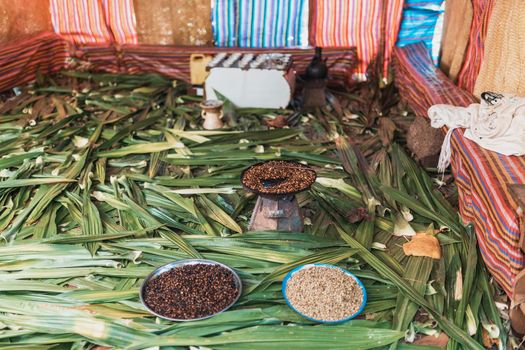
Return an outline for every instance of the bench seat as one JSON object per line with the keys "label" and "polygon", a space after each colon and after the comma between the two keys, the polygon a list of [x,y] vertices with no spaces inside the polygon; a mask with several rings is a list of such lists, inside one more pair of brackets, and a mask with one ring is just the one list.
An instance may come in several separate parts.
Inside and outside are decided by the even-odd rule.
{"label": "bench seat", "polygon": [[[508,295],[512,297],[512,289],[516,275],[525,267],[524,256],[520,248],[520,231],[517,211],[518,205],[515,201],[508,187],[511,184],[525,184],[525,156],[506,156],[485,149],[463,136],[464,129],[456,129],[453,133],[451,145],[452,149],[452,158],[451,165],[458,189],[460,214],[465,223],[473,222],[481,253],[487,266],[497,281],[501,285]],[[458,87],[441,71],[435,67],[423,42],[395,48],[395,63],[396,83],[402,99],[412,108],[416,115],[428,118],[427,109],[434,104],[448,104],[458,106],[466,106],[477,102],[474,96]]]}

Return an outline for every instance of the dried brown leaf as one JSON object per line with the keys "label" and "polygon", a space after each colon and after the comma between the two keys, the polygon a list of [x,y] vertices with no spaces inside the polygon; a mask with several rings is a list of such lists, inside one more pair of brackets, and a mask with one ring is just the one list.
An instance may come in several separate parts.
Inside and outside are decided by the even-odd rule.
{"label": "dried brown leaf", "polygon": [[406,256],[418,256],[429,257],[435,259],[441,259],[441,248],[438,240],[435,236],[424,233],[417,233],[410,242],[403,244],[403,250]]}
{"label": "dried brown leaf", "polygon": [[287,122],[285,117],[281,115],[280,115],[272,119],[265,119],[264,121],[267,126],[272,127],[278,128],[282,128],[287,125]]}
{"label": "dried brown leaf", "polygon": [[482,341],[484,346],[489,349],[496,345],[496,347],[499,347],[499,342],[501,341],[497,338],[491,338],[488,331],[483,327],[482,328]]}
{"label": "dried brown leaf", "polygon": [[391,143],[394,137],[394,133],[396,129],[396,125],[394,123],[391,119],[386,117],[383,117],[378,119],[378,135],[380,138],[383,145],[385,146]]}
{"label": "dried brown leaf", "polygon": [[347,217],[348,221],[351,223],[356,223],[368,218],[368,212],[366,208],[362,207],[360,208],[353,208],[349,213]]}
{"label": "dried brown leaf", "polygon": [[441,332],[437,337],[432,335],[428,336],[425,336],[415,341],[414,342],[415,345],[428,346],[433,346],[438,347],[444,349],[446,348],[449,340],[449,337],[443,332]]}

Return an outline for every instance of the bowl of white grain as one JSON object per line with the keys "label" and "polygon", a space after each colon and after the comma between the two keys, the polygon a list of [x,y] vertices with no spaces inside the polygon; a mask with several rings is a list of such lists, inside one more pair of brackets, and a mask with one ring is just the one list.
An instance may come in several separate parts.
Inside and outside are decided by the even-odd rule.
{"label": "bowl of white grain", "polygon": [[282,292],[287,305],[298,314],[307,319],[318,323],[335,324],[346,322],[358,316],[363,310],[367,301],[367,295],[365,287],[355,275],[344,269],[334,265],[318,263],[299,266],[287,274],[282,283]]}

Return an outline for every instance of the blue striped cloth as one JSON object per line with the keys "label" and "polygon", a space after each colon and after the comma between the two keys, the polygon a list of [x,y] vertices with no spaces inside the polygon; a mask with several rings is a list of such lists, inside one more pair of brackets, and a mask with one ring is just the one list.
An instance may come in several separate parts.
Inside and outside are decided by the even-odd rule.
{"label": "blue striped cloth", "polygon": [[287,47],[308,47],[308,0],[213,0],[212,7],[212,24],[215,45],[221,47],[270,48]]}
{"label": "blue striped cloth", "polygon": [[440,11],[444,0],[405,0],[404,3],[404,8],[421,9],[425,9],[429,10]]}
{"label": "blue striped cloth", "polygon": [[423,41],[427,47],[430,54],[436,66],[439,61],[440,41],[442,32],[443,0],[421,1],[423,0],[405,0],[404,9],[396,46],[402,47],[406,45]]}

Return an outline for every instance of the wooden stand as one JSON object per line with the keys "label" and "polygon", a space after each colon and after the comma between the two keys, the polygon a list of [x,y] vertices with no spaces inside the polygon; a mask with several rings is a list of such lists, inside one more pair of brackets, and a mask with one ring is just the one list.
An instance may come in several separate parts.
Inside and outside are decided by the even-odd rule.
{"label": "wooden stand", "polygon": [[258,198],[250,221],[249,230],[252,231],[266,231],[271,230],[295,232],[302,232],[304,227],[304,221],[295,195],[289,195],[277,198],[272,198],[260,196]]}
{"label": "wooden stand", "polygon": [[312,80],[306,80],[304,84],[303,97],[303,108],[309,108],[322,107],[326,105],[326,95],[325,91],[326,87],[326,80],[322,79],[316,79]]}

